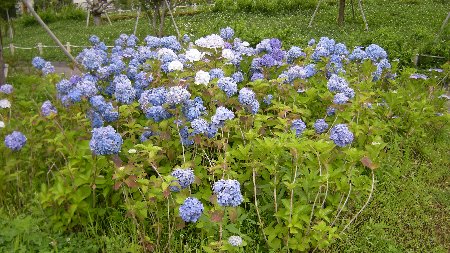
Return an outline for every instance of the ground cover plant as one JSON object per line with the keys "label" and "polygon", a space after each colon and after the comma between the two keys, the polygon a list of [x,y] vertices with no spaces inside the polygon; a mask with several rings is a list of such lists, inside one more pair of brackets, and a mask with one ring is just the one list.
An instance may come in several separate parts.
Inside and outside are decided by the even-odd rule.
{"label": "ground cover plant", "polygon": [[[98,231],[122,222],[121,231],[132,235],[128,242],[136,250],[188,252],[199,248],[210,253],[219,250],[235,252],[300,251],[325,249],[343,235],[360,216],[374,194],[375,172],[394,147],[387,145],[412,136],[426,136],[429,128],[435,133],[445,132],[448,119],[444,105],[445,98],[439,84],[449,70],[434,70],[426,76],[417,74],[411,69],[396,74],[396,62],[389,62],[387,52],[373,44],[365,48],[348,49],[345,45],[325,37],[301,47],[285,47],[279,39],[265,39],[254,47],[235,37],[232,28],[220,29],[220,35],[211,35],[190,41],[187,35],[181,44],[173,37],[158,38],[150,36],[139,39],[135,36],[121,35],[115,42],[115,47],[109,51],[96,35],[90,38],[91,47],[82,51],[76,59],[87,71],[80,76],[62,77],[53,74],[52,65],[41,58],[34,58],[32,64],[43,73],[42,85],[35,88],[45,91],[34,106],[32,101],[16,101],[10,86],[2,86],[6,112],[2,112],[7,132],[2,132],[5,170],[1,178],[5,194],[1,200],[4,205],[21,207],[30,205],[20,194],[27,188],[39,189],[31,206],[39,208],[55,231]],[[15,120],[7,110],[16,105],[37,108],[41,111],[21,121]]]}

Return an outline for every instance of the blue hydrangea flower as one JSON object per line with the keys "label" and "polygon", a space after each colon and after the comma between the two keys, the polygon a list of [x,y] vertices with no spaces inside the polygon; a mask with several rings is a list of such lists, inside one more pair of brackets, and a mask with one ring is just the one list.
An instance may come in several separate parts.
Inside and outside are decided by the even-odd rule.
{"label": "blue hydrangea flower", "polygon": [[260,67],[261,66],[269,68],[274,66],[278,64],[278,62],[273,58],[271,54],[264,54],[259,60]]}
{"label": "blue hydrangea flower", "polygon": [[328,127],[328,125],[325,121],[324,119],[318,119],[314,124],[314,126],[316,133],[320,133],[319,134],[327,131]]}
{"label": "blue hydrangea flower", "polygon": [[90,71],[94,71],[101,67],[104,62],[106,62],[106,60],[107,56],[105,52],[101,50],[98,50],[91,48],[87,49],[84,49],[77,57],[77,58],[86,69]]}
{"label": "blue hydrangea flower", "polygon": [[47,74],[53,73],[55,72],[55,68],[54,67],[51,63],[52,62],[47,62],[49,61],[45,62],[44,67],[43,66],[42,71],[44,75],[49,75]]}
{"label": "blue hydrangea flower", "polygon": [[333,54],[336,55],[342,56],[343,55],[347,55],[349,53],[346,46],[344,45],[346,44],[341,43],[337,43],[336,45],[335,43]]}
{"label": "blue hydrangea flower", "polygon": [[13,91],[13,86],[9,84],[3,84],[5,85],[0,85],[0,93],[11,94]]}
{"label": "blue hydrangea flower", "polygon": [[34,57],[32,61],[32,63],[33,67],[34,67],[39,70],[42,70],[44,67],[46,62],[43,58],[39,57]]}
{"label": "blue hydrangea flower", "polygon": [[148,35],[150,36],[148,36],[143,40],[148,44],[146,45],[150,48],[159,48],[161,46],[161,42],[160,38],[152,36]]}
{"label": "blue hydrangea flower", "polygon": [[123,75],[121,75],[115,77],[113,83],[115,86],[115,95],[116,99],[119,103],[126,104],[131,104],[134,100],[136,96],[136,92],[127,76]]}
{"label": "blue hydrangea flower", "polygon": [[195,222],[199,219],[202,214],[204,210],[203,204],[196,198],[192,197],[187,197],[184,202],[179,208],[180,217],[186,222]]}
{"label": "blue hydrangea flower", "polygon": [[[287,81],[288,83],[292,83],[294,80],[298,78],[303,79],[307,79],[313,76],[316,72],[315,65],[313,64],[309,64],[309,65],[302,67],[297,65],[290,68],[289,68],[287,72],[281,73],[283,74],[287,77]],[[280,77],[278,78],[281,78],[281,74]]]}
{"label": "blue hydrangea flower", "polygon": [[355,93],[353,89],[349,87],[348,87],[342,92],[350,99],[351,99],[355,97]]}
{"label": "blue hydrangea flower", "polygon": [[333,103],[335,104],[339,104],[338,105],[347,103],[349,99],[346,95],[345,93],[339,93],[335,94],[335,95],[333,99]]}
{"label": "blue hydrangea flower", "polygon": [[189,35],[188,34],[184,34],[182,40],[184,43],[189,43],[191,40]]}
{"label": "blue hydrangea flower", "polygon": [[233,80],[237,83],[240,83],[244,81],[244,76],[242,72],[238,71],[239,72],[235,72],[232,76]]}
{"label": "blue hydrangea flower", "polygon": [[255,72],[251,77],[251,81],[254,82],[252,81],[260,80],[264,79],[264,75],[260,72]]}
{"label": "blue hydrangea flower", "polygon": [[316,43],[315,39],[311,39],[308,43],[308,46],[312,46]]}
{"label": "blue hydrangea flower", "polygon": [[52,104],[52,103],[48,100],[44,102],[41,107],[41,114],[45,117],[49,116],[51,114],[57,114],[57,110]]}
{"label": "blue hydrangea flower", "polygon": [[219,79],[217,83],[219,88],[225,92],[228,98],[229,97],[230,97],[237,93],[237,84],[234,80],[233,78],[227,77],[223,77]]}
{"label": "blue hydrangea flower", "polygon": [[6,136],[4,142],[6,146],[7,147],[13,151],[17,151],[21,150],[26,143],[27,139],[22,133],[18,131],[14,131],[14,132]]}
{"label": "blue hydrangea flower", "polygon": [[62,79],[61,81],[56,84],[56,88],[59,94],[68,94],[69,91],[73,88],[73,84],[68,80],[66,79]]}
{"label": "blue hydrangea flower", "polygon": [[71,89],[67,95],[71,102],[76,103],[76,102],[80,102],[82,98],[82,94],[80,90],[79,89],[75,87],[76,88]]}
{"label": "blue hydrangea flower", "polygon": [[187,127],[184,127],[180,129],[180,132],[181,140],[180,140],[182,145],[186,146],[190,146],[194,144],[194,142],[191,137],[191,136]]}
{"label": "blue hydrangea flower", "polygon": [[193,130],[193,134],[204,134],[208,132],[209,126],[208,122],[205,119],[201,118],[196,118],[198,119],[194,119],[191,123],[191,126]]}
{"label": "blue hydrangea flower", "polygon": [[333,116],[335,114],[336,110],[336,109],[332,107],[328,107],[326,111],[327,116]]}
{"label": "blue hydrangea flower", "polygon": [[230,40],[234,35],[234,30],[232,28],[228,27],[221,29],[220,32],[220,36],[225,40]]}
{"label": "blue hydrangea flower", "polygon": [[217,133],[219,128],[220,127],[213,123],[210,123],[207,132],[207,137],[210,138],[214,138]]}
{"label": "blue hydrangea flower", "polygon": [[352,61],[362,61],[368,58],[367,53],[359,47],[355,47],[355,48],[351,54],[349,55],[349,59]]}
{"label": "blue hydrangea flower", "polygon": [[171,86],[166,94],[166,102],[171,105],[174,105],[183,103],[189,99],[191,95],[184,87],[178,86],[173,86],[172,88]]}
{"label": "blue hydrangea flower", "polygon": [[194,171],[190,168],[186,168],[188,169],[177,169],[172,172],[171,175],[172,176],[176,178],[176,182],[180,185],[172,186],[170,186],[170,190],[176,192],[180,192],[180,186],[182,190],[190,186],[194,181]]}
{"label": "blue hydrangea flower", "polygon": [[345,79],[334,74],[330,77],[330,78],[327,83],[327,88],[332,92],[344,92],[347,87],[348,89],[348,84],[346,80]]}
{"label": "blue hydrangea flower", "polygon": [[244,87],[239,91],[239,95],[238,98],[239,102],[243,105],[249,105],[256,99],[256,95],[255,94],[251,89]]}
{"label": "blue hydrangea flower", "polygon": [[390,69],[391,67],[391,65],[387,59],[383,59],[378,63],[376,64],[377,68],[375,72],[373,74],[373,80],[376,81],[380,79],[382,74],[385,69]]}
{"label": "blue hydrangea flower", "polygon": [[328,57],[333,54],[335,46],[335,41],[332,39],[327,38],[329,37],[322,37],[317,44],[315,49],[311,57],[313,60],[317,61],[321,60],[322,57]]}
{"label": "blue hydrangea flower", "polygon": [[295,119],[294,121],[293,119],[291,126],[291,130],[295,130],[296,135],[297,137],[301,136],[301,135],[306,128],[306,124],[300,119]]}
{"label": "blue hydrangea flower", "polygon": [[91,110],[88,112],[88,116],[91,122],[92,129],[93,128],[98,128],[103,127],[104,122],[102,116],[97,112],[93,110]]}
{"label": "blue hydrangea flower", "polygon": [[224,77],[224,73],[222,69],[216,68],[212,69],[209,72],[211,80],[216,78],[220,79],[220,78]]}
{"label": "blue hydrangea flower", "polygon": [[181,44],[180,44],[175,36],[168,36],[160,39],[161,47],[162,47],[174,50],[175,51],[180,51],[181,49]]}
{"label": "blue hydrangea flower", "polygon": [[344,147],[352,143],[354,138],[354,136],[352,132],[350,132],[346,124],[339,124],[334,126],[331,130],[330,134],[330,138],[336,145],[340,147]]}
{"label": "blue hydrangea flower", "polygon": [[379,46],[375,44],[370,44],[365,50],[366,53],[368,58],[375,62],[377,62],[382,59],[386,59],[387,58],[387,54],[385,50]]}
{"label": "blue hydrangea flower", "polygon": [[184,115],[187,119],[188,121],[192,121],[197,118],[206,113],[206,109],[203,104],[203,101],[200,97],[196,97],[196,98],[192,100],[188,100],[183,104],[182,111]]}
{"label": "blue hydrangea flower", "polygon": [[272,98],[273,100],[273,96],[272,94],[269,94],[265,97],[264,97],[263,101],[266,105],[270,105],[271,103]]}
{"label": "blue hydrangea flower", "polygon": [[293,46],[287,53],[287,63],[291,64],[292,63],[297,59],[301,57],[305,57],[306,55],[302,50],[300,47]]}
{"label": "blue hydrangea flower", "polygon": [[117,133],[114,128],[110,126],[103,127],[95,128],[94,127],[92,137],[90,141],[90,147],[94,154],[99,155],[107,155],[118,154],[121,148],[123,141],[121,135]]}
{"label": "blue hydrangea flower", "polygon": [[85,79],[76,84],[76,88],[81,92],[82,96],[89,98],[96,95],[98,92],[98,90],[96,86],[96,83],[86,79]]}
{"label": "blue hydrangea flower", "polygon": [[111,102],[106,102],[104,98],[100,95],[92,97],[91,97],[89,101],[93,108],[102,116],[105,121],[109,122],[113,122],[117,120],[119,116],[118,112],[116,111],[115,110]]}
{"label": "blue hydrangea flower", "polygon": [[144,112],[146,116],[148,119],[152,119],[156,122],[160,122],[161,121],[169,118],[173,116],[163,107],[161,106],[152,106],[150,107],[145,109]]}
{"label": "blue hydrangea flower", "polygon": [[98,36],[94,35],[93,35],[89,38],[89,42],[90,41],[92,45],[96,45],[96,44],[100,43],[100,38]]}
{"label": "blue hydrangea flower", "polygon": [[148,90],[144,91],[141,95],[140,99],[139,100],[140,106],[142,110],[150,106],[160,106],[166,103],[166,97],[167,91],[165,87],[157,87],[159,88],[155,88]]}
{"label": "blue hydrangea flower", "polygon": [[228,240],[228,241],[232,246],[237,247],[241,246],[243,241],[241,237],[239,236],[230,236]]}
{"label": "blue hydrangea flower", "polygon": [[140,139],[141,142],[143,142],[147,141],[150,137],[154,135],[152,131],[149,130],[145,131],[145,132],[141,134]]}
{"label": "blue hydrangea flower", "polygon": [[223,180],[223,179],[214,183],[213,188],[213,192],[217,195],[217,199],[218,203],[220,206],[229,207],[235,207],[239,205],[243,202],[243,197],[240,190],[240,183],[236,180]]}
{"label": "blue hydrangea flower", "polygon": [[138,41],[138,38],[133,34],[132,34],[128,37],[127,42],[127,47],[135,47]]}
{"label": "blue hydrangea flower", "polygon": [[216,113],[211,118],[211,122],[217,126],[223,126],[223,125],[226,120],[230,120],[234,118],[235,117],[234,113],[230,110],[226,108],[221,106],[216,109]]}

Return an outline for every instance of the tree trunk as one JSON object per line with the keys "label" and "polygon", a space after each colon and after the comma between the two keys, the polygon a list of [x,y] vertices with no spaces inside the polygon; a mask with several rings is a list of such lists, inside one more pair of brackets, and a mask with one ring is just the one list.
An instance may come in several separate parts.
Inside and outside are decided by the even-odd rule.
{"label": "tree trunk", "polygon": [[160,22],[159,33],[159,37],[163,37],[164,33],[165,16],[166,12],[166,6],[163,2],[159,2],[162,3],[160,15]]}
{"label": "tree trunk", "polygon": [[3,53],[3,49],[2,44],[3,46],[2,39],[2,35],[1,26],[0,29],[0,85],[4,84],[6,81],[4,70],[4,64]]}
{"label": "tree trunk", "polygon": [[342,26],[344,22],[345,8],[345,0],[340,0],[339,3],[339,7],[338,24],[340,26]]}
{"label": "tree trunk", "polygon": [[100,26],[101,24],[101,13],[94,13],[92,14],[93,18],[93,21],[95,26]]}

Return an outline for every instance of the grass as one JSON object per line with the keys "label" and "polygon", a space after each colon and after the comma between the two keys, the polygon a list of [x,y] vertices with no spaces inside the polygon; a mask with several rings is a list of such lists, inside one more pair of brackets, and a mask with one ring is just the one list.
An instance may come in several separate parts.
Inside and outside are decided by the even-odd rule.
{"label": "grass", "polygon": [[[343,42],[350,47],[375,43],[387,49],[391,59],[399,58],[403,65],[408,65],[412,62],[411,58],[417,53],[424,53],[443,56],[450,59],[450,24],[446,27],[440,37],[436,40],[440,27],[448,12],[445,1],[437,0],[410,1],[402,0],[369,0],[364,2],[364,7],[369,25],[370,31],[365,33],[362,19],[357,9],[355,19],[352,18],[351,9],[347,7],[346,24],[342,27],[338,27],[336,23],[337,8],[336,1],[325,1],[320,8],[312,28],[307,27],[314,9],[310,8],[290,13],[267,14],[259,13],[247,13],[228,11],[213,11],[207,10],[194,15],[184,15],[176,16],[176,21],[181,33],[192,34],[195,38],[218,31],[225,26],[232,26],[236,31],[236,35],[254,44],[265,38],[278,37],[285,43],[285,48],[294,45],[305,45],[312,37],[317,39],[323,36],[329,36],[339,42]],[[118,20],[114,22],[112,26],[105,24],[99,27],[90,26],[86,28],[86,21],[63,20],[51,23],[50,27],[63,43],[69,42],[73,45],[88,46],[88,37],[93,34],[98,35],[108,45],[113,45],[114,40],[122,33],[130,34],[134,31],[135,19],[131,16],[130,19]],[[16,46],[29,47],[36,46],[39,42],[45,45],[56,45],[39,26],[24,27],[19,20],[15,24],[15,36],[13,40],[5,40],[5,46],[13,42]],[[4,50],[8,61],[14,65],[17,61],[29,61],[38,54],[37,49],[31,50],[21,50],[17,49],[15,57],[11,57],[9,50]],[[152,33],[148,20],[144,15],[140,20],[136,35],[142,39],[147,35]],[[67,60],[57,48],[45,48],[43,56],[50,60]],[[176,34],[172,22],[167,19],[167,34]],[[72,53],[77,54],[83,48],[75,48]]]}

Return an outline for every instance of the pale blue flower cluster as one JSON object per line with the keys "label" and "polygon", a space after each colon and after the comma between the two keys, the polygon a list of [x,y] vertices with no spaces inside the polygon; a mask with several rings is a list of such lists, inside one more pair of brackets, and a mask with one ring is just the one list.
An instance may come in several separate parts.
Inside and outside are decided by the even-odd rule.
{"label": "pale blue flower cluster", "polygon": [[92,137],[89,144],[92,151],[95,155],[109,155],[118,154],[121,148],[123,141],[121,135],[117,133],[114,128],[110,126],[94,128],[92,132]]}
{"label": "pale blue flower cluster", "polygon": [[6,136],[4,142],[6,146],[7,147],[13,151],[17,151],[21,150],[26,143],[27,142],[27,138],[20,132],[18,131],[14,131],[14,132]]}
{"label": "pale blue flower cluster", "polygon": [[206,107],[204,107],[203,102],[203,100],[199,97],[197,97],[192,100],[188,100],[183,104],[182,111],[184,115],[188,121],[192,121],[197,118],[206,113]]}
{"label": "pale blue flower cluster", "polygon": [[346,124],[339,124],[334,126],[331,130],[330,134],[330,138],[336,145],[340,147],[344,147],[352,143],[354,138],[354,136],[352,132],[350,132]]}
{"label": "pale blue flower cluster", "polygon": [[196,118],[191,122],[191,126],[193,130],[192,134],[203,134],[207,133],[209,128],[209,124],[205,119],[201,118]]}
{"label": "pale blue flower cluster", "polygon": [[223,180],[223,179],[214,183],[213,187],[213,191],[216,195],[217,197],[217,201],[220,206],[229,207],[235,207],[239,205],[243,202],[243,197],[240,190],[240,183],[236,180]]}
{"label": "pale blue flower cluster", "polygon": [[189,99],[191,95],[187,89],[183,87],[179,86],[173,86],[172,88],[171,86],[166,94],[166,102],[171,105],[174,105],[181,104],[185,102]]}
{"label": "pale blue flower cluster", "polygon": [[228,241],[232,246],[237,247],[241,246],[243,241],[241,237],[239,236],[230,236],[228,240]]}
{"label": "pale blue flower cluster", "polygon": [[224,77],[224,73],[222,69],[216,68],[209,70],[210,79],[212,80],[213,79],[217,79],[215,78],[219,79]]}
{"label": "pale blue flower cluster", "polygon": [[316,133],[320,133],[319,134],[327,131],[328,127],[328,125],[325,121],[324,119],[318,119],[314,124],[314,126]]}
{"label": "pale blue flower cluster", "polygon": [[255,114],[258,112],[260,105],[257,99],[255,94],[251,89],[244,87],[239,92],[238,100],[243,106],[253,114]]}
{"label": "pale blue flower cluster", "polygon": [[294,46],[290,48],[290,49],[287,53],[287,63],[291,64],[292,63],[297,59],[303,57],[307,56],[306,55],[302,50],[300,47],[298,47]]}
{"label": "pale blue flower cluster", "polygon": [[184,202],[179,208],[179,213],[181,218],[186,222],[195,222],[199,219],[202,214],[204,210],[203,204],[196,198],[192,197],[187,197]]}
{"label": "pale blue flower cluster", "polygon": [[237,84],[234,80],[233,78],[227,77],[223,77],[219,79],[217,83],[219,88],[226,93],[227,97],[230,97],[237,93],[238,87],[237,89]]}
{"label": "pale blue flower cluster", "polygon": [[13,91],[13,86],[9,84],[2,84],[4,85],[0,85],[0,93],[9,94],[11,94]]}
{"label": "pale blue flower cluster", "polygon": [[291,130],[294,130],[297,137],[301,136],[303,132],[304,132],[306,128],[306,124],[300,119],[296,119],[292,121],[291,126]]}
{"label": "pale blue flower cluster", "polygon": [[231,27],[227,27],[220,30],[220,36],[225,40],[230,40],[234,35],[234,31]]}
{"label": "pale blue flower cluster", "polygon": [[177,185],[170,186],[170,190],[176,192],[180,192],[180,186],[182,190],[190,186],[194,181],[194,173],[192,169],[190,168],[186,168],[188,169],[177,169],[172,172],[171,175],[176,178]]}
{"label": "pale blue flower cluster", "polygon": [[126,104],[130,104],[134,101],[136,96],[136,92],[132,85],[131,81],[129,80],[127,76],[123,75],[119,75],[114,78],[113,85],[115,85],[115,95],[116,99],[119,103]]}

